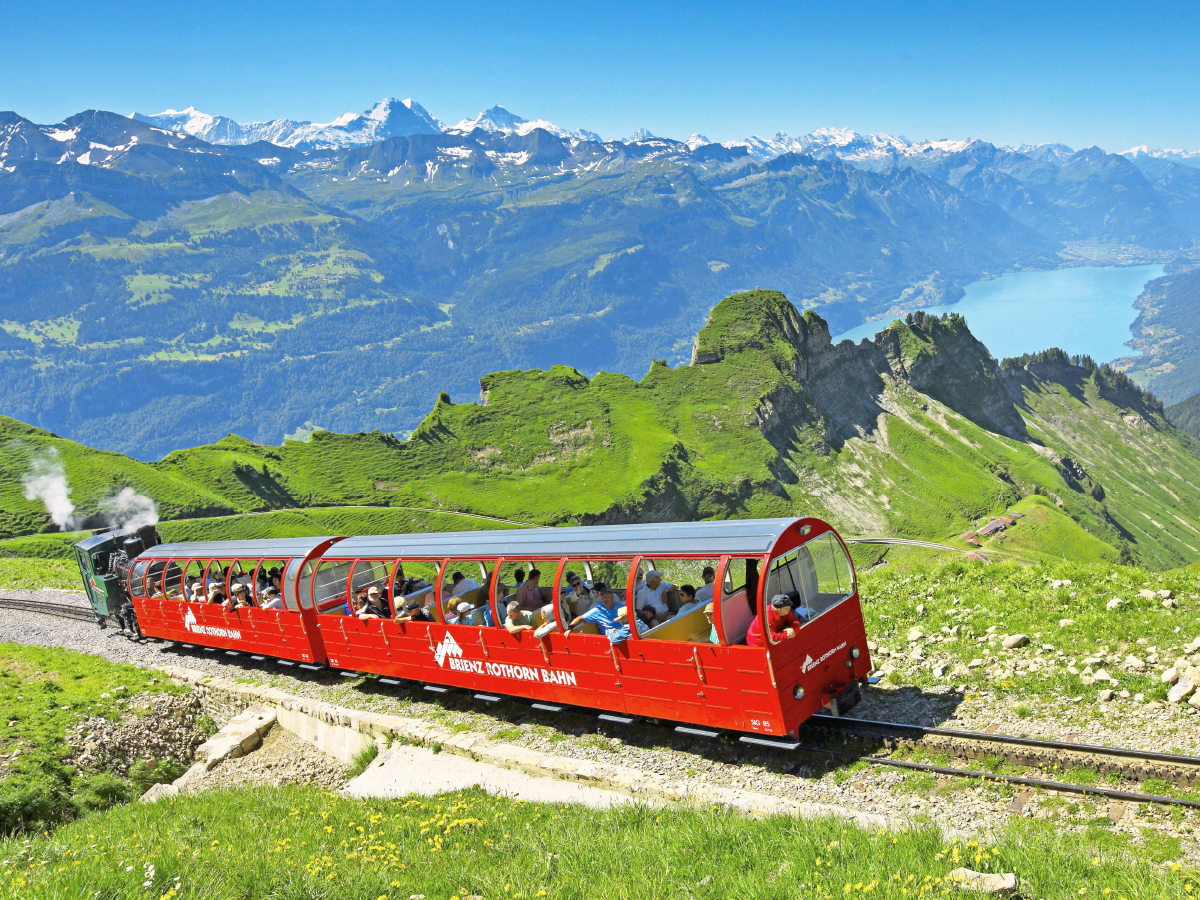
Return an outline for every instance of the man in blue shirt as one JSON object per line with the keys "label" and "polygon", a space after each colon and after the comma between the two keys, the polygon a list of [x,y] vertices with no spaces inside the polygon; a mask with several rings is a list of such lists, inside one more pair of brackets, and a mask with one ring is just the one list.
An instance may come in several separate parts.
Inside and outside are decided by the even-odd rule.
{"label": "man in blue shirt", "polygon": [[628,625],[619,620],[613,591],[602,583],[597,583],[592,591],[599,596],[599,602],[582,615],[575,618],[570,622],[571,628],[589,621],[596,624],[614,646],[629,639],[630,633]]}

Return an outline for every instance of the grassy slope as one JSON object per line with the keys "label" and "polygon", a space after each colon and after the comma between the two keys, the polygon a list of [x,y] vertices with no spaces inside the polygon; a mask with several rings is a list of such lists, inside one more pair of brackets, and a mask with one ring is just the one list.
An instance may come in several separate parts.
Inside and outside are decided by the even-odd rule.
{"label": "grassy slope", "polygon": [[1167,416],[1176,427],[1200,439],[1200,392],[1167,408]]}
{"label": "grassy slope", "polygon": [[571,898],[594,897],[897,898],[958,896],[958,890],[941,880],[958,865],[991,872],[1016,871],[1024,896],[1054,898],[1109,895],[1113,898],[1186,897],[1195,889],[1195,875],[1155,864],[1178,853],[1178,846],[1135,847],[1129,837],[1096,827],[1081,834],[1062,833],[1048,823],[1019,820],[985,844],[942,839],[933,828],[873,832],[836,820],[748,819],[736,814],[681,808],[624,807],[606,810],[532,804],[491,797],[480,790],[420,799],[357,801],[310,789],[284,788],[219,792],[109,811],[26,843],[4,841],[0,852],[15,862],[0,873],[0,898],[111,896],[256,900],[271,897],[391,900],[408,897]]}
{"label": "grassy slope", "polygon": [[[407,442],[377,433],[350,435],[318,432],[309,440],[270,448],[234,436],[145,465],[111,454],[99,454],[7,419],[2,502],[10,535],[38,526],[38,502],[23,499],[19,479],[34,446],[58,446],[82,512],[93,512],[97,499],[127,483],[155,497],[167,518],[307,507],[305,517],[251,518],[249,526],[212,523],[174,526],[176,535],[235,534],[267,527],[274,533],[351,532],[475,526],[380,513],[312,513],[311,506],[389,505],[459,510],[537,524],[807,513],[829,518],[845,531],[951,540],[976,519],[1040,494],[1054,502],[1024,501],[1034,516],[989,548],[1035,558],[1115,559],[1123,540],[1146,562],[1165,567],[1195,560],[1200,541],[1190,538],[1200,519],[1200,459],[1187,439],[1158,419],[1139,417],[1101,398],[1087,378],[1070,390],[1054,382],[1028,381],[1022,413],[1037,444],[1000,435],[983,426],[987,414],[976,394],[996,397],[997,373],[984,365],[964,374],[965,388],[942,402],[913,390],[905,377],[884,373],[879,415],[843,442],[828,439],[826,412],[814,398],[814,380],[800,376],[820,349],[788,335],[825,327],[812,313],[802,319],[780,293],[758,290],[722,301],[697,339],[698,357],[720,360],[675,368],[656,363],[640,382],[608,373],[588,379],[571,368],[493,373],[482,380],[483,403],[453,404],[443,395]],[[963,323],[893,324],[900,352],[892,368],[910,372],[970,337]],[[1103,501],[1065,479],[1060,456],[1076,459],[1103,488]],[[782,411],[774,432],[758,423],[772,407]],[[36,545],[17,543],[7,549],[22,555],[43,555]]]}

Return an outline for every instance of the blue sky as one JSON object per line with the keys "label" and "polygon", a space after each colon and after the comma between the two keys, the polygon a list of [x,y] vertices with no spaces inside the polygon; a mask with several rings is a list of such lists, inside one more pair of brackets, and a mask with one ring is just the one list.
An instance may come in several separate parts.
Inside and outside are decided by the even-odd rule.
{"label": "blue sky", "polygon": [[86,108],[149,112],[189,106],[247,121],[279,117],[328,121],[344,111],[365,109],[382,96],[412,97],[450,124],[497,103],[521,115],[619,138],[639,127],[679,139],[699,131],[715,141],[832,126],[926,138],[976,137],[1000,143],[1056,141],[1117,151],[1139,144],[1200,150],[1200,9],[1195,5],[1116,3],[1043,4],[839,3],[451,3],[256,3],[38,2],[7,1],[3,15],[5,39],[0,57],[0,106],[46,124]]}

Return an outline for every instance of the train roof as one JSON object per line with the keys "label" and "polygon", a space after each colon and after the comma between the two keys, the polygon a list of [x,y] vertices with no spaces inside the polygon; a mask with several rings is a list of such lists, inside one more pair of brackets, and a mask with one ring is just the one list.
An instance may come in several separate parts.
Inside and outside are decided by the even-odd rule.
{"label": "train roof", "polygon": [[651,558],[676,554],[760,554],[769,551],[788,527],[799,520],[792,518],[739,520],[571,527],[554,527],[461,532],[369,535],[348,538],[335,545],[326,555],[339,558],[370,557],[401,558],[405,557],[524,558],[573,556],[597,558],[643,555]]}
{"label": "train roof", "polygon": [[337,538],[329,536],[319,537],[271,538],[241,540],[185,542],[159,544],[142,552],[138,558],[175,558],[180,559],[221,558],[236,559],[264,558],[277,559],[304,558],[321,545]]}

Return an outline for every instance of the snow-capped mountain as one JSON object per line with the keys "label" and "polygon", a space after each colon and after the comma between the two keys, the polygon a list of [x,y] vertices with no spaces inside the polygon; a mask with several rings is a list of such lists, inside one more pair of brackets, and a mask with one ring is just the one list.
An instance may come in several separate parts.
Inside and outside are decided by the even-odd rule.
{"label": "snow-capped mountain", "polygon": [[1135,162],[1140,158],[1148,157],[1200,168],[1200,151],[1190,151],[1174,149],[1165,149],[1151,148],[1145,145],[1141,145],[1119,153]]}
{"label": "snow-capped mountain", "polygon": [[1060,143],[1026,144],[1015,147],[1002,147],[1002,149],[1009,149],[1021,154],[1040,161],[1060,162],[1075,154],[1075,150],[1064,144]]}
{"label": "snow-capped mountain", "polygon": [[329,123],[317,123],[284,119],[242,124],[224,116],[213,116],[189,107],[183,111],[168,110],[156,115],[132,114],[131,118],[169,130],[186,133],[215,144],[248,144],[260,141],[301,149],[319,149],[369,145],[391,137],[442,133],[441,123],[436,120],[418,103],[410,99],[402,100],[387,97],[362,113],[345,113]]}
{"label": "snow-capped mountain", "polygon": [[914,141],[877,132],[865,136],[849,129],[822,128],[796,138],[780,132],[772,138],[765,138],[755,135],[740,141],[724,142],[725,147],[746,147],[749,154],[760,163],[790,152],[809,154],[817,158],[837,158],[861,168],[879,170],[891,168],[903,159],[919,158],[932,159],[960,151],[973,144],[971,140]]}
{"label": "snow-capped mountain", "polygon": [[568,131],[542,119],[527,120],[498,105],[482,112],[473,119],[464,119],[455,125],[444,129],[448,133],[468,134],[476,129],[498,133],[523,135],[540,128],[562,138],[573,138],[581,140],[600,141],[600,135],[584,129]]}

